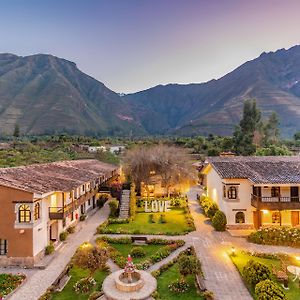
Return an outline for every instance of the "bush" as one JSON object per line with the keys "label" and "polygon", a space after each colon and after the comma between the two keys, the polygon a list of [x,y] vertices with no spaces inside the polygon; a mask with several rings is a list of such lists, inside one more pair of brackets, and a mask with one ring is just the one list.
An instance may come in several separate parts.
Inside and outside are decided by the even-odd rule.
{"label": "bush", "polygon": [[95,240],[97,241],[101,241],[102,240],[111,244],[131,244],[132,242],[131,238],[129,237],[125,237],[113,238],[106,236],[102,236],[104,237],[99,237]]}
{"label": "bush", "polygon": [[257,297],[258,300],[274,300],[272,299],[281,300],[285,300],[286,298],[283,288],[274,282],[268,279],[267,279],[258,283],[255,288],[255,293]]}
{"label": "bush", "polygon": [[168,286],[170,290],[171,291],[175,293],[182,293],[186,292],[189,288],[189,284],[186,282],[184,278],[181,278],[172,283]]}
{"label": "bush", "polygon": [[95,291],[91,293],[88,299],[89,300],[96,300],[100,298],[103,294],[103,292],[99,291]]}
{"label": "bush", "polygon": [[116,218],[118,215],[119,201],[118,201],[115,199],[114,199],[110,201],[109,204],[110,210],[110,214],[109,216],[113,218]]}
{"label": "bush", "polygon": [[84,221],[86,219],[86,215],[84,214],[82,214],[79,219],[80,221]]}
{"label": "bush", "polygon": [[45,255],[49,255],[53,253],[55,249],[53,244],[51,243],[45,247]]}
{"label": "bush", "polygon": [[61,232],[59,236],[60,240],[61,241],[65,241],[67,239],[68,233],[67,231],[62,231],[64,232]]}
{"label": "bush", "polygon": [[69,234],[71,234],[75,233],[75,227],[76,226],[73,225],[69,226],[66,230]]}
{"label": "bush", "polygon": [[149,223],[155,223],[154,214],[149,214]]}
{"label": "bush", "polygon": [[205,291],[201,294],[204,298],[206,300],[210,300],[214,299],[214,293],[211,291],[205,290],[207,291]]}
{"label": "bush", "polygon": [[222,211],[218,210],[215,214],[213,218],[212,219],[212,224],[216,231],[225,231],[226,229],[227,219],[226,221],[226,216]]}
{"label": "bush", "polygon": [[300,245],[300,229],[296,228],[287,227],[285,226],[279,227],[273,226],[275,227],[268,227],[262,228],[252,233],[248,236],[248,240],[251,242],[259,244],[275,245],[290,246],[295,246],[299,247]]}
{"label": "bush", "polygon": [[163,224],[166,223],[166,216],[163,214],[161,214],[160,217],[159,222]]}
{"label": "bush", "polygon": [[133,182],[130,186],[130,215],[133,219],[135,217],[136,213],[136,201],[137,203],[136,198],[135,185]]}
{"label": "bush", "polygon": [[96,282],[94,278],[90,276],[83,278],[76,282],[76,285],[75,283],[74,288],[75,292],[79,294],[80,293],[85,294],[90,292],[96,284]]}
{"label": "bush", "polygon": [[207,207],[206,207],[205,211],[205,215],[211,219],[213,218],[215,214],[219,209],[217,204],[213,202],[212,204]]}
{"label": "bush", "polygon": [[141,258],[146,256],[146,253],[143,247],[133,247],[130,253],[130,255],[134,258]]}
{"label": "bush", "polygon": [[179,270],[179,272],[184,276],[185,276],[189,274],[193,274],[198,273],[200,269],[199,262],[195,256],[182,255],[178,260]]}
{"label": "bush", "polygon": [[262,264],[251,259],[247,263],[244,267],[242,273],[243,276],[247,283],[254,287],[256,284],[264,280],[272,278],[271,277],[271,273],[268,267]]}

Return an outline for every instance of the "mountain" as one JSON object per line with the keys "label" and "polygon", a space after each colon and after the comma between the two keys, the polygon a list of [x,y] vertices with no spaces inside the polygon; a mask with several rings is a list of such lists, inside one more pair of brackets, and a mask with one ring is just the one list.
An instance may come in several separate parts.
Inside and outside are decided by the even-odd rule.
{"label": "mountain", "polygon": [[277,112],[280,118],[282,135],[286,137],[291,135],[300,129],[300,46],[296,46],[287,50],[282,49],[275,52],[263,53],[257,58],[242,65],[222,78],[199,84],[171,84],[164,86],[160,85],[143,91],[127,95],[123,97],[135,108],[136,116],[146,131],[152,134],[162,134],[166,133],[184,135],[207,134],[211,133],[223,135],[231,134],[235,125],[240,121],[244,100],[255,98],[265,118],[273,111]]}
{"label": "mountain", "polygon": [[23,57],[10,54],[0,54],[0,133],[12,134],[15,124],[19,125],[22,134],[45,134],[62,133],[91,134],[96,133],[106,135],[144,134],[144,129],[134,119],[131,107],[122,97],[107,88],[104,84],[81,72],[74,63],[51,55],[40,54]]}

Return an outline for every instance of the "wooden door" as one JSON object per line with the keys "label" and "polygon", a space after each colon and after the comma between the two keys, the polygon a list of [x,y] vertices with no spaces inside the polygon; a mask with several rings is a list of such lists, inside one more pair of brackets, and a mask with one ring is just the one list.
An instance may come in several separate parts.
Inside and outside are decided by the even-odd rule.
{"label": "wooden door", "polygon": [[299,212],[297,211],[291,211],[291,223],[293,227],[299,225]]}
{"label": "wooden door", "polygon": [[259,211],[253,211],[253,221],[254,227],[256,230],[260,228],[262,224],[262,212],[258,210]]}

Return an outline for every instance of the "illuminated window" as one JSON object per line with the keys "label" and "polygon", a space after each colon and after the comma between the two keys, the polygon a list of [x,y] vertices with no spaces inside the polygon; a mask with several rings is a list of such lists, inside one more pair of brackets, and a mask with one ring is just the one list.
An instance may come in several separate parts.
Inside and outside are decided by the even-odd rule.
{"label": "illuminated window", "polygon": [[228,193],[228,198],[231,199],[236,199],[237,197],[237,188],[233,186],[231,186],[230,188],[229,186]]}
{"label": "illuminated window", "polygon": [[29,205],[26,205],[24,204],[19,207],[19,222],[22,223],[30,222],[31,220],[31,213]]}
{"label": "illuminated window", "polygon": [[273,212],[272,215],[272,223],[280,223],[280,219],[281,215],[280,217],[280,212]]}
{"label": "illuminated window", "polygon": [[235,223],[245,223],[245,216],[244,212],[237,212],[235,216]]}
{"label": "illuminated window", "polygon": [[40,204],[38,203],[36,203],[34,207],[34,220],[38,220],[40,217]]}
{"label": "illuminated window", "polygon": [[7,253],[7,240],[1,239],[0,240],[0,255],[6,255]]}

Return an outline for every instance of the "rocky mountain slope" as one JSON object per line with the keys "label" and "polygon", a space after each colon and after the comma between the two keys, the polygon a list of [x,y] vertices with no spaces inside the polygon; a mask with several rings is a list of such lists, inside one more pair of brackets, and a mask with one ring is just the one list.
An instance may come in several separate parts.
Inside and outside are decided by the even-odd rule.
{"label": "rocky mountain slope", "polygon": [[35,55],[24,57],[8,54],[0,54],[0,133],[12,134],[15,124],[19,124],[22,134],[47,134],[66,132],[66,133],[89,134],[98,133],[106,135],[122,135],[131,133],[144,133],[143,128],[133,120],[133,115],[130,107],[125,100],[98,81],[78,70],[75,63],[49,55]]}

